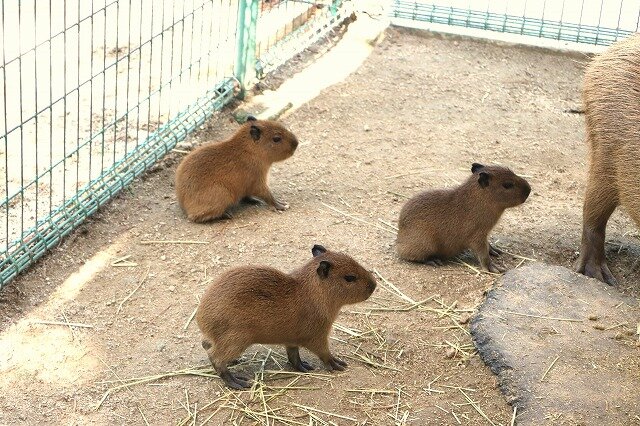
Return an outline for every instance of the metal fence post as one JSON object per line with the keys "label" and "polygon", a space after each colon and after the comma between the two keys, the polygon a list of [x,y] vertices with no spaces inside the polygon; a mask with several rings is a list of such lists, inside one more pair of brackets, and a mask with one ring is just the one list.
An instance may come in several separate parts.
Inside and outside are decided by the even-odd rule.
{"label": "metal fence post", "polygon": [[241,90],[238,98],[243,100],[246,86],[251,80],[255,78],[256,54],[256,33],[258,13],[258,4],[259,0],[239,0],[238,5],[237,32],[237,53],[235,69],[235,76],[241,84]]}

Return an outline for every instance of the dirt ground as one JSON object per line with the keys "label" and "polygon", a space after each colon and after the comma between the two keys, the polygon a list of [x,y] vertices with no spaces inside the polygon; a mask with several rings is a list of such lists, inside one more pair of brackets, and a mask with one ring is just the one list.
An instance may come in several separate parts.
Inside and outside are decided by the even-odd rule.
{"label": "dirt ground", "polygon": [[[440,37],[392,28],[358,71],[282,119],[302,142],[293,158],[272,168],[271,189],[292,208],[281,214],[259,205],[238,207],[233,220],[201,225],[186,222],[176,203],[172,185],[176,162],[146,175],[34,267],[0,293],[0,424],[267,424],[328,424],[509,424],[512,413],[496,386],[496,379],[475,354],[466,322],[496,278],[453,261],[438,268],[399,261],[394,251],[393,226],[405,199],[423,189],[452,185],[467,177],[472,162],[500,163],[527,177],[534,190],[525,205],[507,211],[491,238],[508,253],[500,260],[511,269],[536,260],[570,267],[576,259],[581,227],[581,204],[587,160],[582,116],[564,112],[580,106],[580,84],[586,57]],[[253,392],[229,393],[211,373],[195,322],[189,321],[209,280],[234,265],[265,264],[289,271],[307,260],[315,243],[348,253],[379,274],[379,288],[368,302],[343,308],[331,341],[333,351],[351,364],[344,373],[326,373],[316,358],[305,352],[302,356],[318,368],[313,375],[292,374],[281,347],[250,347],[237,369],[264,378]],[[610,265],[624,294],[639,297],[638,272],[631,269],[640,252],[636,230],[626,216],[617,212],[608,227]],[[225,138],[237,127],[227,111],[209,122],[191,141],[197,143]],[[207,244],[142,244],[154,240],[199,241]],[[71,322],[78,327],[42,324],[33,321]],[[131,256],[114,267],[114,260]],[[462,258],[475,267],[473,257]]]}

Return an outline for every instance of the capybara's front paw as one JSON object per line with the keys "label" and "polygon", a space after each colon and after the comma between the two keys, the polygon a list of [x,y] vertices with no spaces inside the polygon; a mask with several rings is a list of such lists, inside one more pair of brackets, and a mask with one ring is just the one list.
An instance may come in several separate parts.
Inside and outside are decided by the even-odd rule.
{"label": "capybara's front paw", "polygon": [[299,362],[292,366],[298,371],[304,373],[314,370],[313,366],[306,362],[307,361],[299,360]]}
{"label": "capybara's front paw", "polygon": [[284,211],[290,208],[288,203],[284,203],[279,201],[275,201],[273,207],[278,211]]}

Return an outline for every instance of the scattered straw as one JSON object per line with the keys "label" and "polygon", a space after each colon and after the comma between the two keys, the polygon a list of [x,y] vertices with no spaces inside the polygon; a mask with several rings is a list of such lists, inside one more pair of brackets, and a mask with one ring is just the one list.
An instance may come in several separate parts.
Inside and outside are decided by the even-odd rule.
{"label": "scattered straw", "polygon": [[387,176],[383,179],[391,179],[396,178],[409,176],[419,174],[426,173],[426,171],[424,170],[416,170],[418,171],[414,171],[400,174]]}
{"label": "scattered straw", "polygon": [[138,265],[137,263],[128,261],[127,260],[133,256],[131,255],[128,255],[121,257],[114,260],[111,264],[112,267],[134,267]]}
{"label": "scattered straw", "polygon": [[459,390],[472,407],[486,420],[493,426],[495,426],[495,424],[483,411],[478,404],[474,401],[466,394],[462,388],[459,388]]}
{"label": "scattered straw", "polygon": [[69,325],[70,323],[63,309],[62,311],[62,315],[64,319],[64,322],[67,324],[72,335],[72,339],[74,340],[78,337],[77,336],[74,329]]}
{"label": "scattered straw", "polygon": [[127,389],[137,385],[145,384],[172,377],[181,376],[189,376],[218,377],[213,369],[208,366],[200,367],[188,368],[181,370],[146,376],[114,381],[105,381],[101,383],[120,383],[119,385],[109,388],[103,395],[95,409],[99,409],[108,396],[119,391]]}
{"label": "scattered straw", "polygon": [[582,319],[570,318],[556,317],[542,316],[511,311],[509,311],[501,310],[501,312],[508,314],[527,317],[542,319],[549,320],[563,321],[572,322],[583,322],[583,320]]}
{"label": "scattered straw", "polygon": [[354,220],[370,225],[382,230],[395,234],[396,233],[387,228],[381,226],[375,223],[370,222],[353,215],[342,211],[330,205],[323,202],[321,204],[327,208],[333,211],[343,215]]}
{"label": "scattered straw", "polygon": [[603,330],[609,330],[623,326],[629,325],[628,324],[628,322],[624,322],[611,326],[607,327]]}
{"label": "scattered straw", "polygon": [[391,193],[390,194],[398,196],[403,198],[410,199],[410,197],[406,195],[399,193],[391,191],[387,191],[387,193]]}
{"label": "scattered straw", "polygon": [[186,331],[196,314],[198,307],[196,306],[192,313],[185,324],[183,328],[184,331]]}
{"label": "scattered straw", "polygon": [[145,281],[149,274],[150,269],[150,265],[140,280],[139,283],[133,291],[129,293],[129,295],[122,300],[119,305],[116,312],[116,315],[120,312],[123,306],[135,293],[142,285]]}
{"label": "scattered straw", "polygon": [[556,356],[555,358],[546,370],[540,380],[540,382],[543,382],[545,378],[551,369],[552,369],[556,362],[559,358],[559,356]]}
{"label": "scattered straw", "polygon": [[384,220],[379,218],[378,221],[391,228],[395,230],[396,231],[400,230],[399,229],[398,227]]}
{"label": "scattered straw", "polygon": [[58,325],[70,327],[87,328],[95,328],[93,327],[95,326],[81,323],[72,323],[64,321],[54,321],[38,320],[34,320],[30,322],[33,324],[50,325]]}
{"label": "scattered straw", "polygon": [[143,240],[145,241],[141,241],[138,243],[142,245],[159,244],[208,244],[211,242],[207,241],[203,241],[185,240]]}
{"label": "scattered straw", "polygon": [[354,422],[358,422],[358,420],[354,418],[326,411],[320,410],[315,408],[302,405],[295,403],[292,404],[292,405],[304,411],[309,412],[309,411],[324,414],[332,417],[339,418],[344,420],[348,420]]}
{"label": "scattered straw", "polygon": [[412,304],[416,304],[416,301],[414,300],[410,297],[405,294],[397,287],[380,274],[375,268],[374,270],[374,274],[378,276],[383,282],[385,284],[391,289],[391,292],[398,296],[402,299]]}
{"label": "scattered straw", "polygon": [[514,405],[514,408],[512,416],[510,423],[510,426],[515,426],[515,424],[517,413],[517,405]]}

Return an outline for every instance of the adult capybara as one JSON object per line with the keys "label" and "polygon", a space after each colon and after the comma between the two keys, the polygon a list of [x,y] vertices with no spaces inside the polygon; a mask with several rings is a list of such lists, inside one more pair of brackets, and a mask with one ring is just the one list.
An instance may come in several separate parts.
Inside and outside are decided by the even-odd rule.
{"label": "adult capybara", "polygon": [[531,189],[527,181],[507,168],[498,166],[485,166],[474,162],[471,169],[472,174],[463,184],[454,188],[425,191],[411,198],[403,207],[400,214],[396,248],[400,257],[407,260],[440,264],[440,259],[455,256],[466,249],[473,250],[483,268],[492,272],[499,272],[503,270],[491,261],[490,255],[499,255],[499,251],[489,245],[488,236],[506,208],[517,206],[525,202]]}
{"label": "adult capybara", "polygon": [[204,222],[225,216],[230,217],[227,209],[243,199],[256,197],[264,201],[278,210],[286,210],[288,205],[275,199],[268,186],[268,173],[272,163],[284,160],[292,156],[298,144],[297,138],[280,124],[274,121],[265,121],[249,116],[247,122],[229,139],[223,142],[208,144],[200,147],[186,156],[177,168],[175,185],[178,203],[192,222]]}
{"label": "adult capybara", "polygon": [[332,355],[329,349],[328,337],[333,323],[343,305],[364,301],[372,294],[376,286],[375,278],[351,257],[346,254],[330,251],[319,245],[312,247],[313,258],[300,268],[288,274],[270,267],[249,266],[234,268],[222,274],[206,291],[196,312],[196,321],[203,335],[202,345],[219,376],[232,388],[239,389],[251,386],[249,379],[230,373],[227,367],[228,363],[241,355],[246,348],[253,344],[283,344],[286,348],[289,362],[297,371],[306,372],[313,368],[299,357],[299,346],[305,347],[319,357],[329,369],[343,370],[347,363]]}
{"label": "adult capybara", "polygon": [[604,247],[606,227],[608,219],[618,205],[622,205],[636,224],[640,227],[640,34],[636,34],[614,44],[593,59],[586,69],[583,88],[583,99],[586,121],[586,134],[591,156],[583,212],[583,228],[580,254],[577,264],[577,271],[612,285],[617,283],[606,262]]}

